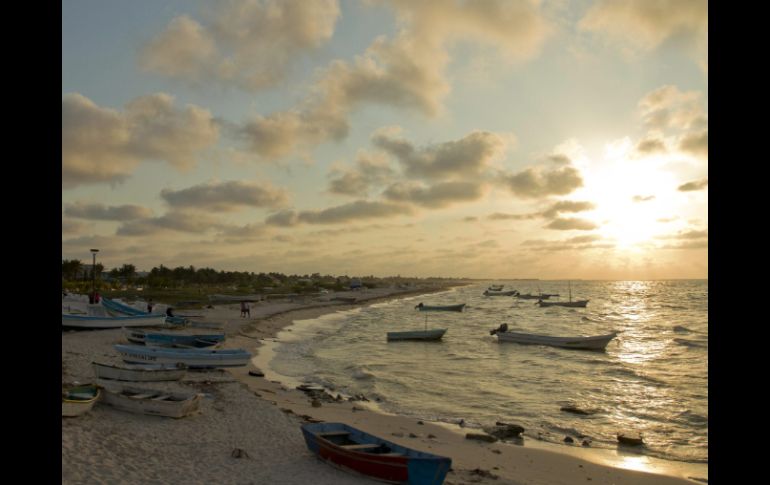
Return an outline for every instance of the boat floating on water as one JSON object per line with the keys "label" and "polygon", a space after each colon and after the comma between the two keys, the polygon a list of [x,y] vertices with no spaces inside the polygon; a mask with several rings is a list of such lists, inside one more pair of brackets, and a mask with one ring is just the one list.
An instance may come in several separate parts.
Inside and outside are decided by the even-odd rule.
{"label": "boat floating on water", "polygon": [[446,328],[442,329],[420,330],[412,331],[390,332],[387,333],[387,341],[404,340],[414,340],[433,341],[440,340],[446,332]]}
{"label": "boat floating on water", "polygon": [[434,306],[436,305],[425,305],[421,302],[414,308],[420,311],[449,311],[462,312],[466,305],[465,303],[459,304]]}
{"label": "boat floating on water", "polygon": [[594,350],[604,350],[610,341],[617,336],[617,332],[613,332],[605,335],[587,336],[570,336],[564,337],[533,334],[508,331],[507,324],[503,324],[489,333],[492,335],[497,335],[499,342],[513,342],[523,344],[543,345],[571,349]]}

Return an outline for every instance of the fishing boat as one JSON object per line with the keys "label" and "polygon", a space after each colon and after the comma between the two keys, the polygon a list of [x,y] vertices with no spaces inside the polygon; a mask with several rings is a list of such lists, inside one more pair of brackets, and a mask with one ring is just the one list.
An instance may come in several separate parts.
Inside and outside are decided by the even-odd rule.
{"label": "fishing boat", "polygon": [[496,291],[498,292],[503,290],[504,285],[490,285],[488,288],[489,291]]}
{"label": "fishing boat", "polygon": [[182,363],[172,364],[164,364],[124,365],[120,366],[101,363],[96,362],[92,362],[94,373],[97,379],[105,379],[123,381],[150,382],[180,380],[185,374],[187,370],[187,365]]}
{"label": "fishing boat", "polygon": [[515,296],[520,299],[538,299],[538,300],[542,299],[546,299],[550,298],[551,295],[547,294],[540,294],[536,295],[530,294],[520,294]]}
{"label": "fishing boat", "polygon": [[438,329],[410,331],[392,332],[387,332],[387,341],[404,340],[412,340],[435,341],[440,340],[448,329],[444,328],[445,329]]}
{"label": "fishing boat", "polygon": [[571,349],[594,350],[604,350],[610,341],[617,336],[617,332],[613,332],[605,335],[587,336],[573,336],[563,337],[515,332],[507,331],[507,324],[502,324],[499,328],[490,331],[490,334],[497,335],[499,342],[513,342],[523,344],[530,344],[550,346]]}
{"label": "fishing boat", "polygon": [[81,415],[91,410],[96,402],[98,401],[101,395],[100,389],[97,386],[88,384],[71,388],[62,392],[62,417],[73,417]]}
{"label": "fishing boat", "polygon": [[252,355],[244,349],[195,349],[179,348],[147,347],[117,344],[113,346],[122,357],[125,362],[132,364],[142,363],[169,364],[183,363],[192,368],[231,367],[243,366],[249,363]]}
{"label": "fishing boat", "polygon": [[301,428],[308,449],[320,459],[335,467],[389,483],[416,485],[438,485],[442,484],[452,464],[451,458],[416,450],[402,446],[370,434],[343,423],[323,422],[304,424]]}
{"label": "fishing boat", "polygon": [[165,314],[147,314],[131,316],[97,316],[75,315],[62,313],[62,328],[85,329],[107,329],[125,327],[167,326]]}
{"label": "fishing boat", "polygon": [[101,300],[102,305],[111,311],[119,314],[126,315],[146,315],[147,312],[130,306],[120,302],[103,297]]}
{"label": "fishing boat", "polygon": [[434,306],[429,305],[425,305],[421,302],[414,308],[420,311],[449,311],[462,312],[466,305],[465,303],[452,305]]}
{"label": "fishing boat", "polygon": [[103,386],[104,392],[102,402],[122,410],[135,413],[180,418],[187,416],[198,410],[203,394],[199,393],[182,393],[112,384]]}
{"label": "fishing boat", "polygon": [[209,334],[177,334],[154,332],[148,332],[137,329],[124,329],[127,339],[131,342],[150,346],[169,347],[192,348],[202,348],[215,346],[221,343],[225,340],[225,333]]}
{"label": "fishing boat", "polygon": [[495,291],[485,290],[483,294],[485,296],[515,296],[519,294],[520,293],[516,290],[502,291]]}
{"label": "fishing boat", "polygon": [[569,301],[565,302],[555,301],[546,302],[541,299],[540,298],[536,304],[542,307],[560,306],[565,307],[576,307],[585,308],[590,300],[579,300],[573,301],[571,293],[571,283],[569,286]]}

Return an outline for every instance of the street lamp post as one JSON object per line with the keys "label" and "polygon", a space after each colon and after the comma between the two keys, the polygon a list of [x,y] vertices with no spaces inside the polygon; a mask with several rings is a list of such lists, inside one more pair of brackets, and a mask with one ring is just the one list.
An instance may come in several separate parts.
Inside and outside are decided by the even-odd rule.
{"label": "street lamp post", "polygon": [[96,303],[95,300],[96,293],[95,288],[95,261],[96,253],[100,250],[98,249],[90,249],[93,255],[92,272],[92,295],[91,297],[92,303]]}

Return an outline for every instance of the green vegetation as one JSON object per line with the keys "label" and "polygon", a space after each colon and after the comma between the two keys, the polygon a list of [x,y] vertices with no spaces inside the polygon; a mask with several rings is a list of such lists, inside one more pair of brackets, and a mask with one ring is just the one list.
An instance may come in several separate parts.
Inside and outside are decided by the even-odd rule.
{"label": "green vegetation", "polygon": [[[97,263],[95,282],[97,292],[110,298],[123,298],[131,300],[149,298],[171,304],[196,301],[206,303],[210,294],[240,295],[299,294],[317,293],[324,290],[333,291],[347,290],[354,284],[369,288],[389,286],[408,286],[433,281],[460,280],[453,278],[403,278],[399,276],[380,278],[372,276],[358,277],[323,275],[316,273],[309,275],[286,275],[274,272],[266,273],[227,271],[218,271],[211,268],[179,267],[171,269],[161,265],[141,274],[133,264],[124,264],[105,273],[102,265]],[[82,263],[78,260],[62,260],[62,287],[64,291],[86,294],[91,292],[94,281],[90,266]]]}

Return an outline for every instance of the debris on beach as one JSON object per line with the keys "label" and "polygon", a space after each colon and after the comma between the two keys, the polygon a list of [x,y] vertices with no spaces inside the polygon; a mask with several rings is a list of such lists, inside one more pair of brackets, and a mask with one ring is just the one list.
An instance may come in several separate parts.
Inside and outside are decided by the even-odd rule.
{"label": "debris on beach", "polygon": [[573,438],[569,436],[564,436],[566,437],[562,440],[566,443],[573,443],[574,441],[574,439]]}
{"label": "debris on beach", "polygon": [[487,434],[479,433],[467,433],[466,435],[466,439],[472,439],[482,441],[491,442],[495,442],[499,439],[495,437]]}
{"label": "debris on beach", "polygon": [[231,456],[235,458],[250,458],[247,452],[239,448],[234,448],[231,453]]}
{"label": "debris on beach", "polygon": [[496,426],[483,428],[485,432],[500,439],[506,439],[521,438],[521,435],[526,429],[519,425],[500,422],[496,422]]}
{"label": "debris on beach", "polygon": [[640,433],[635,432],[631,431],[623,432],[617,434],[617,439],[620,444],[628,445],[633,446],[639,446],[644,444],[643,439]]}
{"label": "debris on beach", "polygon": [[262,372],[258,370],[252,370],[247,373],[251,376],[260,377],[264,377],[265,374]]}

